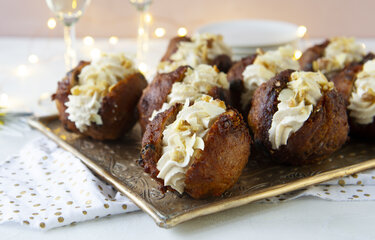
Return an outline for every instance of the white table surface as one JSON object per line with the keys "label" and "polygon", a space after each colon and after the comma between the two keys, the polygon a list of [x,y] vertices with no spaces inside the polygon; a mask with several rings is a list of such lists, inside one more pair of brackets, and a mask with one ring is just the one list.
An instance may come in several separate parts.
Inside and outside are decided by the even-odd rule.
{"label": "white table surface", "polygon": [[[150,239],[154,238],[173,239],[228,239],[232,238],[253,239],[375,239],[375,231],[373,226],[375,222],[375,202],[333,202],[310,198],[303,198],[279,204],[263,204],[255,203],[207,216],[201,217],[179,225],[171,229],[163,229],[158,227],[148,215],[140,211],[132,213],[114,216],[42,232],[14,224],[6,224],[0,225],[0,240],[15,239],[65,239]],[[55,91],[56,83],[65,73],[63,62],[63,44],[61,39],[0,38],[0,94],[5,93],[9,96],[10,106],[14,109],[28,110],[41,114],[47,114],[53,112],[53,107],[39,107],[36,101],[42,93]],[[5,161],[6,157],[17,153],[22,146],[32,139],[41,135],[35,129],[27,132],[21,137],[0,135],[0,162]],[[121,50],[134,54],[136,44],[131,40],[120,40],[119,44],[109,47],[106,40],[97,40],[94,47],[109,50]],[[150,53],[148,57],[148,64],[153,65],[158,61],[166,46],[166,41],[153,41],[150,45]],[[29,74],[25,77],[17,76],[17,67],[21,64],[25,64],[29,70]],[[37,54],[41,61],[36,64],[31,64],[26,60],[30,54]],[[375,50],[375,40],[369,39],[363,41],[369,50]],[[92,47],[84,46],[79,42],[79,47],[83,50],[81,55],[87,54]]]}

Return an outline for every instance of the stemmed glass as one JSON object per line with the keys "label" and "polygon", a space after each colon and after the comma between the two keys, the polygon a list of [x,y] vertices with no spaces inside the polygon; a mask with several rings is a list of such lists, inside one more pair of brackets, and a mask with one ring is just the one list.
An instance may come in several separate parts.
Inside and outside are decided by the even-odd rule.
{"label": "stemmed glass", "polygon": [[145,64],[143,63],[144,59],[144,54],[148,49],[149,27],[151,20],[148,11],[150,4],[151,6],[152,0],[129,0],[132,5],[136,8],[139,14],[138,19],[139,19],[138,26],[137,48],[137,53],[136,57],[138,66],[140,67],[140,64]]}
{"label": "stemmed glass", "polygon": [[67,71],[71,70],[77,64],[75,42],[75,24],[83,14],[87,6],[90,4],[91,0],[46,0],[46,2],[51,11],[56,15],[57,19],[64,23],[64,39],[66,48],[64,56],[65,60],[65,66]]}

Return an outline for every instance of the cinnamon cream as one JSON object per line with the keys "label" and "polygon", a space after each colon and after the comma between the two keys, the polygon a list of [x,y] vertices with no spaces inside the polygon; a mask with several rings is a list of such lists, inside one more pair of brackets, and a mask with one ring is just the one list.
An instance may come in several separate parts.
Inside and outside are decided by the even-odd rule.
{"label": "cinnamon cream", "polygon": [[197,34],[192,37],[190,42],[184,41],[180,42],[177,50],[170,58],[171,61],[165,61],[160,63],[158,67],[158,72],[170,72],[175,70],[180,66],[188,65],[194,68],[200,64],[208,64],[219,55],[225,54],[231,57],[232,53],[230,48],[223,42],[223,37],[220,35],[211,34],[207,33]]}
{"label": "cinnamon cream", "polygon": [[375,115],[375,59],[365,63],[361,72],[357,74],[357,78],[354,84],[354,89],[351,95],[350,104],[348,108],[350,112],[350,116],[359,124],[368,124],[372,123]]}
{"label": "cinnamon cream", "polygon": [[208,94],[212,88],[217,87],[229,89],[229,84],[226,77],[226,74],[218,71],[216,68],[205,64],[201,64],[194,69],[190,69],[190,68],[186,71],[184,79],[180,82],[177,82],[173,84],[171,91],[167,97],[167,101],[162,105],[161,109],[155,110],[151,116],[150,121],[154,119],[157,114],[164,111],[168,109],[172,106],[177,103],[184,103],[188,98],[192,102],[200,97],[205,94]]}
{"label": "cinnamon cream", "polygon": [[66,111],[69,115],[68,119],[75,123],[76,127],[82,132],[86,130],[89,125],[93,122],[101,126],[102,122],[101,116],[98,113],[101,106],[102,98],[112,90],[110,89],[126,76],[133,73],[137,72],[132,61],[123,54],[113,54],[103,53],[100,58],[99,58],[83,68],[78,78],[78,84],[71,89],[71,95],[67,96],[69,100],[65,103],[67,107]]}
{"label": "cinnamon cream", "polygon": [[265,53],[259,52],[253,64],[247,66],[243,73],[244,85],[245,90],[241,96],[241,103],[244,110],[249,103],[256,89],[263,83],[274,77],[277,73],[287,69],[297,70],[299,66],[298,62],[293,58],[294,54],[294,49],[288,45],[281,47],[274,51],[269,51]]}
{"label": "cinnamon cream", "polygon": [[269,130],[269,140],[271,143],[273,149],[277,149],[282,145],[286,145],[290,135],[298,131],[309,117],[318,101],[322,96],[324,91],[329,91],[334,88],[333,83],[328,81],[322,73],[318,72],[293,72],[287,85],[279,94],[278,99],[279,102],[277,106],[278,108],[272,119],[271,127]]}
{"label": "cinnamon cream", "polygon": [[356,42],[354,38],[338,37],[330,39],[330,42],[326,48],[325,48],[323,57],[313,62],[313,68],[315,72],[319,70],[325,73],[337,70],[344,68],[348,63],[354,62],[361,61],[365,53],[364,48],[362,44]]}
{"label": "cinnamon cream", "polygon": [[190,166],[194,157],[196,151],[202,150],[203,151],[205,147],[204,141],[204,137],[217,117],[226,111],[226,107],[223,101],[217,100],[213,100],[210,96],[204,95],[190,106],[189,98],[187,99],[181,111],[178,113],[175,121],[166,127],[163,133],[162,148],[163,146],[162,155],[157,164],[157,169],[160,171],[157,177],[164,180],[164,185],[171,187],[182,194],[184,192],[185,184],[185,178],[186,172]]}

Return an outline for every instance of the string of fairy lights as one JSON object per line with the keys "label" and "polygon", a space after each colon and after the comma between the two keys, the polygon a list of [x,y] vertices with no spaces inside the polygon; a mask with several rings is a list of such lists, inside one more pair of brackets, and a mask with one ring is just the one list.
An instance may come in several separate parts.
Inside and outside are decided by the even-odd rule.
{"label": "string of fairy lights", "polygon": [[[31,53],[27,58],[28,64],[20,64],[16,69],[16,75],[22,78],[24,78],[30,75],[32,71],[31,72],[32,65],[40,63],[40,57],[35,53]],[[82,38],[84,46],[92,47],[89,54],[92,59],[98,58],[101,53],[101,49],[94,47],[95,43],[94,37],[90,36],[86,36]],[[165,37],[167,32],[165,28],[161,26],[155,26],[153,33],[154,38],[160,39]],[[10,104],[8,95],[3,92],[0,96],[0,108],[9,108]],[[304,38],[307,32],[307,28],[304,26],[299,26],[297,30],[297,35],[300,39]],[[47,26],[50,30],[54,30],[57,25],[56,18],[52,17],[47,20]],[[120,40],[118,36],[110,36],[108,39],[108,44],[114,46],[118,44]],[[188,31],[186,27],[179,27],[176,32],[178,36],[182,37],[187,35]],[[149,13],[145,13],[144,20],[146,24],[151,24],[153,20],[153,16]],[[140,62],[138,65],[139,70],[143,72],[148,72],[148,67],[146,63]],[[294,59],[299,59],[302,54],[302,50],[296,50],[294,54]],[[138,34],[144,34],[144,28],[138,28]]]}
{"label": "string of fairy lights", "polygon": [[[162,38],[166,36],[166,29],[163,27],[156,27],[153,33],[155,38]],[[26,65],[23,64],[17,67],[17,74],[21,77],[27,76],[29,72]],[[91,36],[86,36],[82,38],[84,46],[94,46],[96,40]],[[47,20],[47,26],[50,30],[54,30],[57,25],[56,18],[52,17]],[[96,58],[101,55],[101,50],[98,48],[92,48],[90,54],[90,58]],[[188,35],[188,30],[184,27],[179,27],[177,30],[177,35],[181,37]],[[35,54],[30,54],[28,57],[28,62],[34,64],[39,62],[39,57]],[[108,37],[108,43],[111,45],[116,45],[119,41],[119,37],[115,36]],[[153,18],[151,14],[147,13],[144,20],[147,24],[151,24]],[[138,28],[138,34],[144,34],[144,28]],[[140,64],[139,67],[141,70],[146,68],[145,65]]]}

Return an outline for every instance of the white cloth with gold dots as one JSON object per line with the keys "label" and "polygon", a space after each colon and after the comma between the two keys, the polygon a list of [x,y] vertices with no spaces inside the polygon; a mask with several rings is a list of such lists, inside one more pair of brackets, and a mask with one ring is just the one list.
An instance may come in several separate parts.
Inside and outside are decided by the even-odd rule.
{"label": "white cloth with gold dots", "polygon": [[70,153],[60,148],[53,142],[44,137],[36,139],[25,146],[18,155],[11,157],[5,161],[0,161],[0,223],[11,222],[15,222],[35,228],[44,230],[88,220],[138,210],[138,207],[127,198],[99,179],[82,163]]}
{"label": "white cloth with gold dots", "polygon": [[265,199],[259,202],[269,202],[273,203],[296,199],[297,198],[305,196],[311,196],[316,197],[327,200],[336,201],[371,201],[375,200],[375,169],[373,169],[341,178],[332,180],[318,185],[308,187],[307,189],[299,190],[271,198]]}

